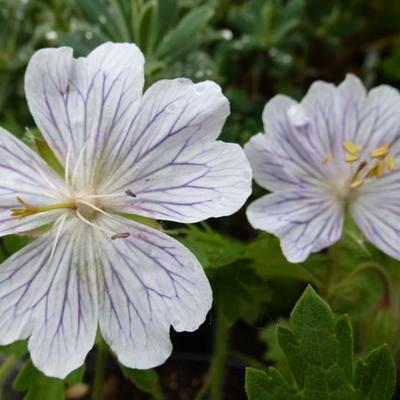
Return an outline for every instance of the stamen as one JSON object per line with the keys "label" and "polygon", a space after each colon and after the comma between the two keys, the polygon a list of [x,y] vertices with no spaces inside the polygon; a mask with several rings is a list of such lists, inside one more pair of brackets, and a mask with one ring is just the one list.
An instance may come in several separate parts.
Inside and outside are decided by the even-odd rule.
{"label": "stamen", "polygon": [[131,190],[129,189],[125,191],[125,194],[131,197],[137,198],[135,197],[137,197],[136,194]]}
{"label": "stamen", "polygon": [[353,155],[357,155],[361,152],[362,148],[362,146],[359,146],[354,144],[349,140],[345,140],[342,145],[344,150],[348,153]]}
{"label": "stamen", "polygon": [[379,147],[371,151],[370,154],[372,158],[381,158],[386,156],[389,152],[390,147],[389,144],[384,144]]}
{"label": "stamen", "polygon": [[386,158],[385,160],[386,162],[386,166],[388,170],[394,170],[396,166],[396,158],[392,155],[389,154]]}
{"label": "stamen", "polygon": [[79,219],[88,225],[96,229],[100,230],[104,232],[108,235],[114,235],[115,233],[110,230],[106,229],[91,222],[84,217],[82,215],[79,211],[78,209],[76,213],[76,214]]}
{"label": "stamen", "polygon": [[49,262],[51,262],[53,258],[55,252],[63,226],[67,217],[67,215],[63,215],[57,220],[55,224],[57,224],[59,221],[59,227],[58,227],[56,235],[52,249],[49,260]]}
{"label": "stamen", "polygon": [[78,171],[78,168],[83,158],[84,154],[84,153],[89,142],[89,138],[83,145],[77,160],[75,165],[72,177],[72,185],[75,185]]}
{"label": "stamen", "polygon": [[367,173],[365,176],[367,178],[382,178],[384,175],[386,164],[384,160],[383,160],[376,162],[373,166]]}
{"label": "stamen", "polygon": [[377,164],[377,169],[376,174],[377,178],[382,178],[384,175],[385,170],[386,166],[386,163],[383,161],[379,161]]}
{"label": "stamen", "polygon": [[126,232],[127,233],[119,233],[115,234],[112,236],[111,237],[112,240],[120,239],[124,239],[129,237],[130,235],[130,234]]}
{"label": "stamen", "polygon": [[362,184],[363,186],[364,181],[360,179],[359,180],[353,181],[350,186],[353,189],[360,187]]}
{"label": "stamen", "polygon": [[333,157],[332,154],[327,154],[324,158],[322,162],[323,165],[327,165],[328,164],[332,161]]}
{"label": "stamen", "polygon": [[359,156],[355,155],[347,154],[344,159],[345,162],[349,163],[353,163],[359,160]]}

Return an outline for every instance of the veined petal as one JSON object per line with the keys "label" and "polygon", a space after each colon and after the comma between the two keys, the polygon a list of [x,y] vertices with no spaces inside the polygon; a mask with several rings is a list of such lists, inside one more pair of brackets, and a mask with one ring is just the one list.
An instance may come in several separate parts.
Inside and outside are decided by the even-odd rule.
{"label": "veined petal", "polygon": [[384,190],[380,192],[365,191],[358,196],[357,200],[351,203],[350,210],[352,216],[361,230],[368,240],[385,253],[394,258],[400,261],[400,206],[399,202],[398,191]]}
{"label": "veined petal", "polygon": [[331,154],[336,159],[340,160],[341,164],[343,152],[342,145],[343,141],[346,140],[346,134],[342,129],[342,112],[343,112],[341,99],[334,85],[323,81],[316,81],[310,87],[306,95],[301,102],[301,105],[310,122],[303,136],[303,140],[307,140],[307,146],[311,155],[315,155],[319,164],[327,154]]}
{"label": "veined petal", "polygon": [[338,88],[343,104],[342,131],[345,136],[354,143],[364,148],[366,152],[378,147],[385,143],[392,144],[398,137],[400,133],[400,114],[398,111],[400,107],[400,96],[397,90],[387,85],[383,85],[373,88],[367,95],[365,89],[359,79],[352,75],[347,75],[346,79]]}
{"label": "veined petal", "polygon": [[176,79],[174,80],[163,80],[154,84],[146,91],[140,104],[138,112],[129,128],[116,138],[110,147],[112,151],[104,162],[102,171],[99,175],[105,177],[104,190],[111,192],[115,188],[120,187],[129,182],[129,178],[137,176],[146,166],[156,161],[158,157],[169,157],[163,153],[171,153],[177,157],[187,149],[197,144],[215,140],[220,133],[226,118],[229,114],[229,102],[223,95],[219,86],[213,82],[207,81],[195,84],[187,79]]}
{"label": "veined petal", "polygon": [[129,189],[135,193],[135,198],[126,196],[122,203],[113,205],[121,211],[146,216],[151,218],[181,222],[197,222],[212,217],[219,217],[232,214],[242,206],[251,193],[251,171],[249,163],[241,147],[236,144],[230,144],[217,141],[210,143],[201,143],[187,147],[183,143],[158,151],[147,165],[142,164],[142,168],[122,187],[113,190],[120,192]]}
{"label": "veined petal", "polygon": [[99,292],[100,310],[99,321],[102,334],[122,364],[132,368],[146,369],[162,364],[172,351],[172,347],[169,337],[170,324],[178,331],[194,331],[203,322],[211,306],[212,298],[210,285],[197,259],[181,244],[163,233],[122,218],[110,220],[105,218],[101,225],[105,228],[115,232],[126,232],[130,234],[128,238],[111,241],[103,232],[97,234],[104,236],[102,242],[98,244],[97,252],[102,255],[103,267],[99,272]]}
{"label": "veined petal", "polygon": [[34,205],[40,205],[53,203],[60,198],[60,192],[64,189],[65,185],[57,175],[46,165],[42,159],[27,146],[5,130],[0,127],[0,209],[17,207],[18,203],[16,197],[18,196],[28,203]]}
{"label": "veined petal", "polygon": [[[65,163],[68,155],[72,174],[78,161],[82,162],[77,171],[91,175],[95,166],[93,159],[99,151],[104,151],[111,137],[116,138],[128,128],[136,112],[138,101],[141,95],[144,79],[143,67],[144,59],[139,49],[133,44],[122,43],[118,44],[106,43],[97,48],[85,58],[73,59],[72,48],[43,49],[36,52],[32,57],[27,68],[25,79],[25,89],[29,106],[37,125],[60,160]],[[91,142],[90,151],[85,152],[85,158],[79,157],[82,151]]]}
{"label": "veined petal", "polygon": [[274,151],[274,145],[271,135],[260,133],[251,138],[244,148],[251,165],[254,179],[260,186],[270,190],[281,190],[283,187],[288,188],[295,184],[301,184],[301,182],[292,175],[288,174],[285,168],[285,160],[279,157]]}
{"label": "veined petal", "polygon": [[82,364],[87,353],[93,345],[97,327],[97,304],[95,284],[95,272],[96,268],[91,238],[91,230],[77,221],[68,221],[59,236],[57,246],[53,245],[57,234],[53,230],[37,239],[5,261],[0,267],[0,310],[2,317],[0,325],[0,344],[6,344],[30,336],[29,347],[32,360],[36,367],[47,375],[62,378]]}
{"label": "veined petal", "polygon": [[286,258],[291,262],[297,263],[305,260],[310,253],[317,252],[329,246],[339,240],[342,231],[343,219],[343,211],[340,203],[322,192],[302,190],[299,189],[273,193],[260,198],[251,204],[247,210],[247,216],[251,225],[257,229],[261,229],[276,235],[280,238],[282,250]]}
{"label": "veined petal", "polygon": [[287,96],[280,95],[276,95],[266,104],[262,116],[266,135],[271,137],[270,142],[270,151],[284,164],[286,172],[300,182],[307,185],[318,185],[326,183],[326,175],[322,163],[322,159],[313,142],[309,130],[312,122],[306,114],[302,106]]}
{"label": "veined petal", "polygon": [[55,222],[64,212],[63,210],[56,210],[44,212],[29,216],[27,216],[21,219],[17,217],[12,216],[9,209],[0,210],[0,237],[12,234],[18,234],[25,233]]}

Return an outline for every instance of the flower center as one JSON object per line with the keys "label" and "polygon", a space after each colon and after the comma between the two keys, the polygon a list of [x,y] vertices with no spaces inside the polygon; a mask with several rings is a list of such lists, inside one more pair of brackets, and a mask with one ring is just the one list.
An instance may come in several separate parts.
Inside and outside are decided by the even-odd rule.
{"label": "flower center", "polygon": [[[350,179],[347,183],[345,191],[359,188],[367,181],[373,179],[378,179],[383,178],[386,172],[394,170],[396,166],[396,159],[390,152],[390,145],[386,143],[370,151],[367,157],[362,157],[363,150],[362,146],[357,145],[349,140],[345,140],[342,145],[345,152],[345,154],[343,161],[348,164],[353,164],[355,167]],[[332,154],[327,154],[322,161],[322,165],[328,165],[333,159]]]}

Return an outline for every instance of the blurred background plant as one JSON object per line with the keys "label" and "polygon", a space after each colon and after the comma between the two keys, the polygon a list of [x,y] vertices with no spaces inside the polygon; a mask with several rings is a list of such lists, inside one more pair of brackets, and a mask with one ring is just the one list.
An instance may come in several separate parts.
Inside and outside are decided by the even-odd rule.
{"label": "blurred background plant", "polygon": [[[0,0],[0,126],[29,141],[26,128],[35,129],[24,98],[23,79],[26,64],[35,49],[51,46],[72,46],[76,55],[85,55],[100,43],[108,41],[137,43],[146,56],[146,86],[159,79],[185,76],[197,81],[212,79],[220,84],[231,103],[232,113],[221,136],[224,140],[243,144],[254,134],[262,130],[261,113],[265,102],[278,92],[300,98],[313,80],[322,79],[339,83],[347,72],[357,73],[368,86],[385,83],[400,87],[400,2],[396,0],[119,0]],[[214,221],[207,225],[185,227],[165,225],[199,257],[213,285],[215,297],[213,314],[196,334],[174,336],[175,351],[170,360],[156,371],[142,372],[122,369],[109,356],[103,392],[103,399],[135,398],[140,399],[245,399],[243,366],[265,369],[273,364],[291,381],[291,372],[274,334],[276,320],[286,324],[290,311],[306,283],[311,283],[338,314],[349,313],[354,331],[356,358],[386,342],[400,362],[399,325],[400,263],[390,259],[365,243],[354,226],[347,226],[342,242],[328,251],[311,257],[304,265],[288,264],[281,254],[278,241],[266,234],[259,234],[250,228],[242,211],[234,216]],[[92,382],[96,352],[91,352],[85,371],[81,370],[65,382],[45,378],[28,363],[20,372],[13,392],[10,385],[26,359],[26,344],[21,342],[17,347],[5,347],[0,370],[0,399],[17,399],[25,396],[17,391],[27,392],[27,399],[40,399],[85,398],[90,388],[78,382]],[[0,259],[6,258],[26,243],[26,239],[8,237],[0,241]],[[264,192],[255,185],[253,197],[258,197]]]}

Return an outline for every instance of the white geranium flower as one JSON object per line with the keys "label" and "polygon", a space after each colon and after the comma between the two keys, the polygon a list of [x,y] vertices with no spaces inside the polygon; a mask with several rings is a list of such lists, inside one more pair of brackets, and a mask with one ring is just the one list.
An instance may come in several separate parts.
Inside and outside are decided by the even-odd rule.
{"label": "white geranium flower", "polygon": [[18,234],[45,226],[38,238],[3,263],[0,268],[0,344],[6,344],[29,337],[29,349],[34,364],[47,375],[62,378],[81,365],[94,343],[98,323],[103,336],[122,364],[134,368],[149,368],[162,364],[171,352],[170,325],[177,331],[193,331],[203,322],[212,302],[210,285],[197,259],[183,245],[161,232],[123,217],[127,213],[158,219],[188,223],[229,215],[238,210],[250,194],[251,170],[244,153],[238,145],[216,141],[229,111],[229,103],[214,82],[193,83],[187,79],[164,80],[152,85],[142,97],[144,77],[142,53],[135,45],[107,43],[97,48],[86,58],[73,59],[72,48],[44,49],[34,54],[27,68],[25,86],[29,106],[37,125],[65,169],[65,178],[58,177],[36,153],[4,130],[0,130],[0,235]]}
{"label": "white geranium flower", "polygon": [[300,104],[283,95],[276,96],[267,103],[263,115],[265,133],[254,136],[244,149],[251,163],[256,183],[273,192],[253,202],[246,212],[252,227],[264,230],[280,237],[282,250],[290,262],[303,262],[311,254],[331,245],[341,237],[344,217],[347,210],[367,238],[384,252],[400,260],[400,171],[395,165],[400,152],[400,94],[394,89],[385,85],[374,88],[368,94],[358,78],[349,74],[344,82],[337,87],[324,82],[315,82]]}

